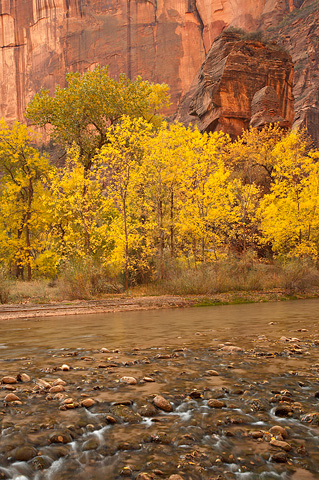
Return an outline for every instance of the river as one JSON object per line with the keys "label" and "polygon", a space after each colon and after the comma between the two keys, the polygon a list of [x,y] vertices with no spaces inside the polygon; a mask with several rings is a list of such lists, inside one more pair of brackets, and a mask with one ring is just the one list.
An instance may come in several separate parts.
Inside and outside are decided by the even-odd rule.
{"label": "river", "polygon": [[[124,478],[143,480],[167,479],[176,474],[174,480],[251,479],[311,480],[319,477],[319,329],[319,300],[301,301],[87,315],[2,321],[0,328],[0,378],[9,377],[0,387],[0,479],[39,480],[114,480]],[[156,405],[158,397],[165,399],[169,407]],[[92,406],[83,407],[83,401],[90,399]],[[16,400],[7,400],[10,394],[16,395]]]}

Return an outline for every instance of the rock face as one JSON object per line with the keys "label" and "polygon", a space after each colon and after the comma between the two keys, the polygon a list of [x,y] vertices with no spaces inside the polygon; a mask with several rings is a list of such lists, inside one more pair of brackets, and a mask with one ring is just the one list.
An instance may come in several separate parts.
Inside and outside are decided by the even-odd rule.
{"label": "rock face", "polygon": [[57,83],[64,87],[64,76],[67,71],[83,71],[94,68],[96,64],[109,65],[112,76],[125,71],[132,79],[138,74],[151,81],[167,83],[171,88],[173,113],[181,95],[187,92],[202,63],[215,37],[228,25],[234,25],[249,29],[257,29],[261,19],[271,14],[281,19],[289,8],[280,0],[53,0],[1,0],[0,5],[0,114],[8,120],[22,119],[26,105],[34,93],[43,87],[52,91]]}
{"label": "rock face", "polygon": [[133,78],[140,74],[147,80],[168,84],[171,88],[172,105],[170,114],[175,111],[181,97],[188,92],[215,38],[228,26],[236,26],[249,30],[272,28],[275,38],[280,38],[289,50],[296,65],[294,94],[296,98],[296,124],[306,125],[319,143],[318,58],[319,14],[317,0],[1,0],[0,6],[0,115],[11,121],[15,119],[23,120],[25,107],[35,92],[44,87],[52,92],[56,84],[65,85],[65,72],[70,71],[83,71],[94,68],[97,63],[110,66],[110,73],[115,76],[123,71]]}
{"label": "rock face", "polygon": [[294,71],[295,120],[294,126],[306,127],[318,148],[319,144],[319,35],[319,12],[318,1],[310,0],[299,0],[295,5],[300,7],[290,14],[286,16],[281,24],[272,29],[272,33],[287,49],[290,53],[295,66]]}
{"label": "rock face", "polygon": [[294,118],[293,77],[293,65],[290,56],[274,45],[266,45],[258,41],[241,40],[240,34],[224,32],[218,37],[213,44],[200,71],[198,83],[190,103],[189,113],[199,118],[199,126],[202,131],[217,131],[222,130],[233,136],[237,136],[250,125],[260,127],[268,123],[279,121],[283,127],[291,127]]}

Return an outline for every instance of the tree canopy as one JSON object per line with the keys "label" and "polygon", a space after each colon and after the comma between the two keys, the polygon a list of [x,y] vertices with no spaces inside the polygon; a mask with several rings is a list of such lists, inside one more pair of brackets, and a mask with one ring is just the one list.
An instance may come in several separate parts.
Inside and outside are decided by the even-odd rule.
{"label": "tree canopy", "polygon": [[70,148],[74,143],[79,149],[79,157],[86,171],[91,168],[94,156],[108,141],[108,126],[118,124],[124,115],[134,118],[141,118],[157,127],[161,122],[161,111],[169,105],[168,86],[164,84],[153,84],[138,77],[134,80],[128,79],[125,74],[120,74],[118,81],[109,75],[108,67],[97,66],[94,70],[83,73],[70,73],[66,74],[67,87],[63,88],[57,86],[52,97],[48,90],[43,89],[33,97],[26,109],[26,116],[34,125],[44,126],[49,125],[51,138],[56,143]]}

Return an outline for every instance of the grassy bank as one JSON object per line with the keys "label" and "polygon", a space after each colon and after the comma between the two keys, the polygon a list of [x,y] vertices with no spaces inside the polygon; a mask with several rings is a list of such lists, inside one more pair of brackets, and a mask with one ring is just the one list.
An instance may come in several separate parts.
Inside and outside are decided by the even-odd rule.
{"label": "grassy bank", "polygon": [[3,272],[0,281],[0,303],[5,304],[34,303],[36,304],[80,300],[101,300],[116,296],[150,296],[169,295],[199,297],[198,306],[232,303],[242,303],[316,296],[319,289],[319,269],[309,261],[292,260],[284,263],[279,262],[266,264],[247,258],[229,259],[199,266],[191,269],[177,263],[170,262],[165,268],[163,280],[154,280],[142,285],[133,285],[125,292],[120,278],[110,278],[103,271],[96,268],[85,266],[67,269],[61,277],[55,280],[38,279],[29,282],[19,281],[9,278]]}

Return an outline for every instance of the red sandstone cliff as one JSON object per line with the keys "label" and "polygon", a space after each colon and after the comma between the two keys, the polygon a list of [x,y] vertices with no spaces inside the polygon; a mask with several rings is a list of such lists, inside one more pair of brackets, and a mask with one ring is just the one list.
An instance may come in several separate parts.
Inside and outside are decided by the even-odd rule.
{"label": "red sandstone cliff", "polygon": [[64,72],[74,70],[83,71],[97,64],[110,65],[111,75],[124,72],[133,77],[139,74],[152,81],[165,82],[170,85],[174,109],[182,93],[186,92],[204,60],[213,40],[225,26],[232,24],[251,29],[257,28],[261,16],[284,14],[288,7],[280,0],[191,0],[1,0],[0,8],[0,115],[8,119],[22,118],[25,107],[32,96],[41,86],[51,89],[58,83],[64,85]]}
{"label": "red sandstone cliff", "polygon": [[[115,75],[123,71],[133,78],[139,74],[152,81],[168,83],[171,88],[173,112],[181,96],[187,92],[198,72],[214,39],[225,27],[232,25],[251,30],[279,25],[278,36],[284,35],[293,57],[300,63],[306,47],[306,69],[297,78],[295,94],[297,101],[297,115],[301,123],[317,122],[317,103],[313,84],[318,80],[311,65],[317,65],[318,33],[318,10],[298,24],[299,19],[286,31],[281,29],[280,23],[291,10],[291,15],[302,10],[304,5],[319,3],[307,0],[0,0],[0,115],[8,120],[23,119],[24,108],[32,96],[42,86],[52,91],[56,83],[63,85],[65,72],[75,70],[83,71],[94,67],[97,63],[110,65],[111,74]],[[302,100],[306,88],[307,102]]]}
{"label": "red sandstone cliff", "polygon": [[291,128],[294,118],[293,75],[293,65],[290,55],[280,49],[274,44],[264,44],[259,41],[252,41],[242,40],[240,34],[224,32],[214,42],[201,68],[196,87],[192,89],[190,103],[186,96],[186,107],[191,115],[199,119],[199,128],[204,131],[224,131],[233,136],[241,135],[242,130],[251,126],[260,127],[270,123],[278,123],[284,128]]}

